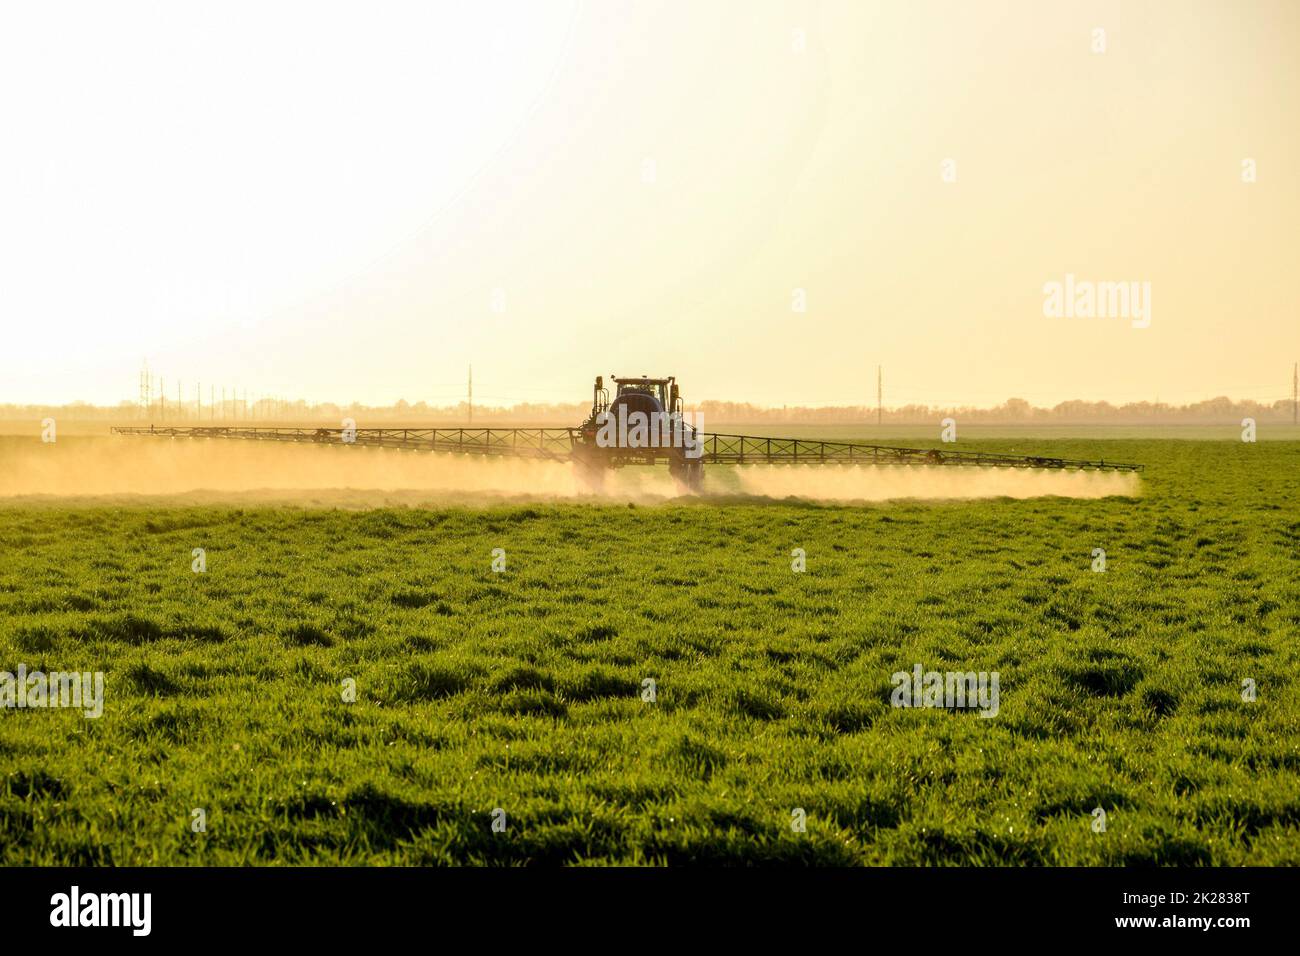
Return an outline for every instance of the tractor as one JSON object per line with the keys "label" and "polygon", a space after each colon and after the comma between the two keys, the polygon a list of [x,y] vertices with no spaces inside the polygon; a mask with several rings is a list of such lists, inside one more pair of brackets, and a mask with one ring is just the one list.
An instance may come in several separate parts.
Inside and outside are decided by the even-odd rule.
{"label": "tractor", "polygon": [[671,476],[688,491],[700,491],[703,480],[702,439],[685,414],[679,389],[674,377],[652,378],[647,376],[623,378],[611,375],[609,380],[617,387],[612,399],[601,375],[594,380],[592,411],[580,427],[573,455],[589,484],[600,488],[605,470],[633,464],[655,464],[666,460]]}

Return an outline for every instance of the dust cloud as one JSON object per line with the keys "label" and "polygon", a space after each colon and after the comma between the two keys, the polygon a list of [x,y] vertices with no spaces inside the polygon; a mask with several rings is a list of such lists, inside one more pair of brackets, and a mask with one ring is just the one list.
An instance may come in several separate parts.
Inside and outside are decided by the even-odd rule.
{"label": "dust cloud", "polygon": [[1080,498],[1097,498],[1115,495],[1133,496],[1139,493],[1140,479],[1132,473],[1093,472],[965,466],[745,466],[736,470],[739,484],[743,493],[780,498],[792,496],[820,500],[850,501],[854,500],[877,501],[901,499],[965,499],[999,497],[1022,498],[1053,496]]}
{"label": "dust cloud", "polygon": [[[185,495],[198,502],[253,501],[368,507],[417,498],[465,500],[523,497],[538,499],[580,498],[594,494],[571,464],[551,461],[426,453],[393,449],[219,439],[175,439],[152,437],[75,437],[48,444],[20,438],[0,439],[0,497],[33,496],[83,497]],[[647,501],[676,495],[675,484],[664,469],[623,469],[605,477],[603,494],[615,499]]]}
{"label": "dust cloud", "polygon": [[[470,503],[511,498],[653,503],[685,495],[664,468],[632,467],[606,473],[601,488],[592,488],[569,463],[521,459],[499,459],[332,445],[261,443],[253,441],[76,436],[48,444],[21,438],[0,438],[0,498],[41,497],[65,498],[176,497],[195,502],[291,503],[303,506],[362,507],[401,503]],[[703,498],[749,496],[837,501],[879,501],[908,498],[951,499],[1056,495],[1087,498],[1138,493],[1138,479],[1130,475],[939,467],[783,466],[707,467]]]}

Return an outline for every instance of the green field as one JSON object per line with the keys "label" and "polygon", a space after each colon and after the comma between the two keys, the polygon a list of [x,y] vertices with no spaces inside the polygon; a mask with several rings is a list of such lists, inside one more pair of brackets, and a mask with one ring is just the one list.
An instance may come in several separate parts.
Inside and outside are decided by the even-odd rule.
{"label": "green field", "polygon": [[[1140,497],[835,504],[728,497],[641,506],[520,502],[359,510],[218,504],[33,500],[0,501],[0,671],[105,671],[105,711],[98,720],[64,709],[0,711],[0,862],[7,864],[563,864],[567,863],[1161,865],[1300,864],[1300,442],[1105,440],[1083,438],[964,442],[963,447],[1142,461],[1147,467]],[[892,708],[890,674],[923,668],[1000,673],[1000,712]],[[191,549],[206,548],[206,573],[191,571]],[[806,573],[791,571],[793,548],[807,552]],[[1106,550],[1107,572],[1093,573],[1093,548]],[[506,572],[492,571],[494,548],[506,551]],[[791,828],[793,809],[805,810],[806,832]],[[492,831],[493,809],[505,810],[505,832]],[[206,831],[192,831],[194,809],[205,810]],[[1106,811],[1106,831],[1092,829],[1095,807]],[[1258,699],[1243,701],[1243,680],[1254,681]],[[655,681],[655,702],[641,699],[645,679]]]}

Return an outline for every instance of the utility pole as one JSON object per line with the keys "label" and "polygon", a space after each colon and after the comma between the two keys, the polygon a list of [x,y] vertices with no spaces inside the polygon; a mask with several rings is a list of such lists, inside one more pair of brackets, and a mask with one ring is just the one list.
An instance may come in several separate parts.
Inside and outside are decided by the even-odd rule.
{"label": "utility pole", "polygon": [[215,404],[215,386],[210,384],[210,420],[215,421],[215,413],[216,409]]}
{"label": "utility pole", "polygon": [[883,379],[882,366],[878,365],[877,402],[877,424],[881,425],[883,421],[883,409],[882,405],[883,385]]}
{"label": "utility pole", "polygon": [[472,363],[469,367],[468,378],[468,422],[472,427],[473,405],[472,370]]}
{"label": "utility pole", "polygon": [[1293,364],[1293,425],[1300,424],[1300,362]]}
{"label": "utility pole", "polygon": [[160,376],[159,381],[160,411],[160,420],[165,421],[165,379]]}

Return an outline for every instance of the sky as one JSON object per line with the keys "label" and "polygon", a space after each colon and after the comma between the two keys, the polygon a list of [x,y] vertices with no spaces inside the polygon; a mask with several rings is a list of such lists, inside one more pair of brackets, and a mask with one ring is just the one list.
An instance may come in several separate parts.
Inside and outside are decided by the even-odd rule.
{"label": "sky", "polygon": [[[0,402],[116,402],[137,397],[141,365],[191,401],[197,387],[336,402],[458,402],[472,363],[477,403],[585,400],[594,375],[677,375],[685,397],[784,404],[874,404],[877,366],[884,366],[884,404],[991,405],[1016,396],[1042,406],[1070,399],[1187,402],[1218,395],[1265,400],[1290,398],[1292,363],[1300,358],[1300,3],[1257,0],[790,2],[715,1],[518,3],[43,3],[0,6]],[[1143,315],[1112,308],[1051,315],[1049,288],[1122,283]]]}

